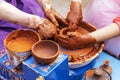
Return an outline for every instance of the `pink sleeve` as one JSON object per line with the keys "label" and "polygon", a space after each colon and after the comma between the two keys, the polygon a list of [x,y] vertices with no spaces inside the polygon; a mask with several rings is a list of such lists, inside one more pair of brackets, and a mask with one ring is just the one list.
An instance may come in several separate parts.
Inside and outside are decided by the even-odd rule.
{"label": "pink sleeve", "polygon": [[118,26],[120,30],[120,16],[116,17],[114,20],[113,18],[113,23],[116,23]]}

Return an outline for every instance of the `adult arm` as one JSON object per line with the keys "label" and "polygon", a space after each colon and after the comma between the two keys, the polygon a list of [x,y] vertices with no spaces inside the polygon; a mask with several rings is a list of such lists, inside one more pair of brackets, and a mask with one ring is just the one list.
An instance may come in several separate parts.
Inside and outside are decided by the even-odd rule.
{"label": "adult arm", "polygon": [[46,38],[44,39],[49,38],[50,38],[54,36],[55,33],[56,35],[56,27],[48,20],[40,17],[36,15],[26,13],[18,9],[12,5],[8,3],[5,1],[1,1],[0,4],[0,18],[1,20],[5,20],[13,23],[22,25],[33,29],[37,29],[35,30],[38,31],[40,33],[41,37],[42,38]]}
{"label": "adult arm", "polygon": [[10,4],[5,1],[1,1],[0,6],[0,18],[1,20],[5,20],[13,23],[18,24],[32,28],[34,28],[38,26],[38,24],[42,23],[42,19],[41,21],[40,17],[38,17],[38,16],[26,13],[18,9],[17,8]]}
{"label": "adult arm", "polygon": [[[118,20],[115,21],[115,23],[113,23],[98,30],[91,32],[87,34],[81,35],[75,34],[71,34],[63,37],[61,36],[59,37],[63,43],[64,44],[69,45],[69,48],[71,46],[75,46],[77,48],[82,48],[89,45],[94,44],[97,42],[101,42],[106,40],[109,39],[119,36],[120,36],[120,17],[118,22]],[[71,44],[72,45],[69,44],[70,42]]]}

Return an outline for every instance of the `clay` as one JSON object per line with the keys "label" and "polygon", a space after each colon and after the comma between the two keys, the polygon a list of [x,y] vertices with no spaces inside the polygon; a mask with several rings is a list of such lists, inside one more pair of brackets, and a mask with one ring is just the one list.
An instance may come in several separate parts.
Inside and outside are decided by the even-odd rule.
{"label": "clay", "polygon": [[97,69],[91,69],[87,71],[86,72],[84,78],[84,80],[111,80],[111,76],[106,72],[99,68],[95,68]]}
{"label": "clay", "polygon": [[53,62],[57,57],[59,54],[60,50],[59,46],[56,42],[49,40],[42,40],[42,41],[35,43],[32,48],[32,54],[36,61],[37,61],[42,64],[49,64]]}
{"label": "clay", "polygon": [[[90,32],[88,31],[84,28],[82,27],[77,27],[79,28],[72,30],[74,29],[64,28],[61,30],[60,31],[60,36],[59,34],[60,37],[58,37],[58,41],[61,46],[65,48],[73,50],[73,49],[77,49],[85,47],[96,43],[96,39],[91,36],[88,34]],[[60,38],[65,36],[67,36],[67,38],[62,39],[64,38]],[[86,26],[87,28],[87,25]]]}
{"label": "clay", "polygon": [[[79,48],[79,47],[78,43],[80,44],[80,42],[75,41],[77,40],[72,39],[76,42],[73,42],[77,45],[78,45],[77,47],[69,41],[67,43],[69,44],[64,44],[64,41],[61,41],[58,37],[58,42],[63,49],[61,50],[64,52],[68,55],[69,62],[83,62],[87,60],[88,59],[89,59],[102,51],[103,47],[103,43],[96,43],[93,45],[89,45],[82,48]],[[83,22],[80,24],[78,25],[81,26],[75,33],[76,34],[77,32],[78,36],[81,35],[86,34],[95,30],[96,30],[95,27],[85,22]],[[66,31],[63,31],[61,30],[59,35],[65,36],[63,35],[72,34],[70,33],[65,33],[67,32],[67,28]],[[75,32],[71,33],[73,34]],[[64,27],[63,29],[65,29]],[[74,30],[70,30],[72,31]],[[90,41],[89,39],[88,41]]]}
{"label": "clay", "polygon": [[57,34],[57,27],[50,22],[49,20],[46,20],[42,23],[44,24],[40,24],[38,29],[36,29],[36,30],[39,34],[42,40],[43,39],[47,39],[55,37]]}
{"label": "clay", "polygon": [[76,25],[78,25],[81,21],[82,23],[82,7],[80,2],[78,1],[79,2],[71,1],[70,10],[67,15],[67,21],[69,24],[69,26],[67,27],[73,28],[73,29],[77,27]]}
{"label": "clay", "polygon": [[58,36],[57,37],[57,41],[62,48],[63,48],[62,51],[68,55],[69,62],[74,64],[76,62],[85,62],[93,57],[97,54],[101,52],[103,48],[103,43],[97,43],[95,38],[89,35],[89,33],[96,30],[96,28],[92,25],[86,22],[82,21],[82,11],[81,2],[78,2],[72,1],[70,6],[70,10],[67,15],[67,18],[66,19],[68,23],[68,26],[64,28],[61,29]]}
{"label": "clay", "polygon": [[100,66],[100,68],[106,71],[110,74],[112,73],[112,68],[111,68],[109,60],[104,60],[103,64]]}
{"label": "clay", "polygon": [[62,28],[60,31],[59,35],[57,39],[58,39],[58,43],[63,47],[69,49],[77,49],[85,47],[89,45],[94,44],[96,43],[96,39],[91,36],[88,34],[90,31],[95,31],[90,29],[92,28],[88,28],[92,26],[89,26],[86,22],[85,24],[82,20],[82,12],[81,1],[72,1],[70,7],[70,11],[68,12],[66,20],[67,20],[68,24],[69,25],[65,28]]}
{"label": "clay", "polygon": [[86,48],[74,50],[69,50],[63,49],[62,51],[66,53],[68,56],[69,63],[70,62],[84,61],[85,59],[85,55],[87,59],[88,58],[92,56],[87,55],[95,48],[93,47],[88,47]]}

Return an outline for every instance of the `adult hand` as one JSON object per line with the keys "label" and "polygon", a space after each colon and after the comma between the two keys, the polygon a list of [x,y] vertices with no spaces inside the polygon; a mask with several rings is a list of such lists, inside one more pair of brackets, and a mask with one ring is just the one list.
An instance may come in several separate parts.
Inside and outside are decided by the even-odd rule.
{"label": "adult hand", "polygon": [[50,38],[55,37],[57,33],[57,29],[56,26],[53,25],[50,21],[46,19],[42,19],[43,23],[38,25],[38,27],[36,29],[37,31],[40,35],[42,39],[46,39]]}
{"label": "adult hand", "polygon": [[81,4],[81,0],[72,0],[70,7],[70,10],[68,14],[67,15],[67,19],[66,19],[69,24],[69,28],[73,28],[73,29],[77,27],[77,26],[82,20],[82,11]]}
{"label": "adult hand", "polygon": [[58,42],[64,47],[71,49],[82,48],[88,46],[97,42],[102,42],[109,39],[119,36],[120,34],[119,24],[118,23],[116,24],[117,23],[113,23],[107,26],[105,26],[105,27],[95,31],[85,34],[79,34],[76,32],[67,32],[67,34],[66,35],[58,36],[58,40],[60,40]]}
{"label": "adult hand", "polygon": [[54,36],[57,32],[56,30],[56,26],[54,26],[51,22],[46,19],[39,17],[39,16],[26,13],[18,9],[12,5],[4,1],[0,3],[0,12],[1,10],[0,15],[0,19],[8,21],[13,23],[22,25],[36,30],[40,33],[41,37],[42,38],[46,38],[44,39],[49,38],[50,38]]}
{"label": "adult hand", "polygon": [[54,9],[52,8],[50,4],[50,0],[37,0],[41,5],[44,11],[46,16],[55,26],[59,26],[59,24],[66,25],[67,25],[67,23],[65,19]]}
{"label": "adult hand", "polygon": [[55,25],[48,20],[44,18],[38,17],[40,16],[32,15],[31,16],[28,21],[29,25],[29,28],[35,29],[40,35],[42,39],[46,39],[54,37],[57,33],[57,29]]}
{"label": "adult hand", "polygon": [[76,33],[69,33],[68,35],[62,36],[58,36],[58,40],[59,44],[65,48],[70,49],[74,49],[83,48],[94,44],[95,42],[96,44],[96,39],[90,35],[88,34],[80,35],[76,35]]}

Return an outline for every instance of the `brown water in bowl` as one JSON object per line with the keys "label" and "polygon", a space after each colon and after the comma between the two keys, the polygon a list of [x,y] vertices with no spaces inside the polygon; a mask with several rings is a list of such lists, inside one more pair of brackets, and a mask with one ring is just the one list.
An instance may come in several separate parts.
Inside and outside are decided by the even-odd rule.
{"label": "brown water in bowl", "polygon": [[[57,52],[49,48],[41,48],[41,49],[36,51],[36,55],[37,54],[39,55],[37,56],[48,57],[52,56]],[[47,54],[46,55],[46,53],[47,53]]]}
{"label": "brown water in bowl", "polygon": [[34,54],[39,57],[45,57],[43,58],[48,57],[54,56],[57,52],[58,51],[57,46],[54,45],[48,42],[45,43],[46,42],[44,42],[40,44],[36,44],[38,45],[34,48],[35,53],[34,51]]}
{"label": "brown water in bowl", "polygon": [[18,52],[22,52],[30,50],[32,46],[32,45],[37,41],[31,38],[21,37],[19,38],[13,39],[10,41],[9,41],[7,46],[10,50]]}

